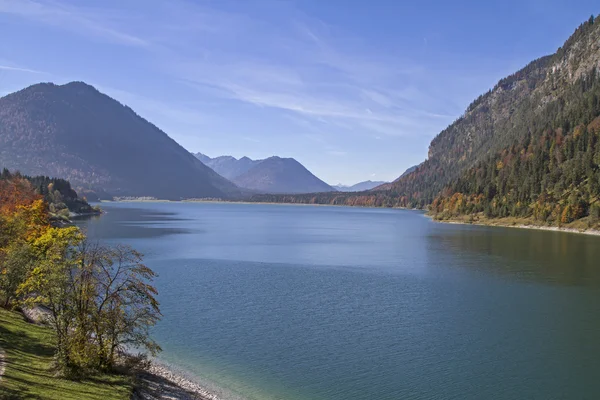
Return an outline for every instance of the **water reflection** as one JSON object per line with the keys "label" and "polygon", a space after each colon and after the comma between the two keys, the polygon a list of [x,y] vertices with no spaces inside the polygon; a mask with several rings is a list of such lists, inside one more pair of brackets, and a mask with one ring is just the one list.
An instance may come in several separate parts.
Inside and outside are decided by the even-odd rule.
{"label": "water reflection", "polygon": [[81,227],[92,237],[99,240],[105,239],[154,238],[168,235],[189,233],[193,230],[181,227],[181,224],[189,219],[179,217],[177,213],[172,212],[133,207],[121,204],[117,205],[102,203],[102,207],[105,213],[99,216],[87,216],[79,218],[74,222]]}
{"label": "water reflection", "polygon": [[469,226],[445,226],[436,228],[429,238],[440,251],[446,251],[456,255],[462,259],[462,265],[481,270],[486,273],[492,273],[519,279],[569,285],[600,286],[600,238],[594,236],[547,231],[508,228]]}

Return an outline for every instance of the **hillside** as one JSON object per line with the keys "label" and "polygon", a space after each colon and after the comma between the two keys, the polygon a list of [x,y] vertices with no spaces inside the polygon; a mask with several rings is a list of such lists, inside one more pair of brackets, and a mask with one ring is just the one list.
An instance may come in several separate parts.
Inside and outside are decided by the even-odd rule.
{"label": "hillside", "polygon": [[485,211],[491,217],[515,215],[533,217],[538,207],[545,222],[557,224],[556,212],[566,213],[565,221],[583,218],[594,212],[598,194],[598,150],[596,125],[598,125],[600,88],[598,83],[600,67],[600,20],[591,19],[579,27],[556,53],[536,60],[512,75],[499,81],[493,88],[470,104],[464,114],[432,140],[427,159],[412,172],[375,191],[349,195],[326,195],[279,198],[271,197],[270,201],[314,202],[333,204],[414,207],[426,208],[438,197],[432,211],[440,216]]}
{"label": "hillside", "polygon": [[511,144],[477,162],[458,178],[452,181],[433,202],[431,212],[437,219],[453,219],[468,214],[473,222],[489,219],[512,217],[518,219],[518,223],[531,223],[539,225],[561,225],[581,221],[580,228],[596,228],[600,226],[600,20],[591,21],[581,26],[562,52],[553,57],[550,63],[546,87],[540,86],[538,96],[543,96],[537,107],[523,108],[528,118],[516,127],[520,134]]}
{"label": "hillside", "polygon": [[408,175],[409,174],[415,171],[418,167],[418,165],[416,165],[411,167],[410,167],[406,169],[402,175],[399,177],[401,178]]}
{"label": "hillside", "polygon": [[48,210],[53,220],[58,221],[68,222],[72,216],[83,215],[100,214],[101,212],[99,208],[91,206],[85,198],[81,198],[72,188],[69,182],[62,179],[39,176],[34,177],[22,176],[16,173],[12,173],[4,168],[0,174],[0,204],[6,200],[5,196],[9,196],[11,193],[5,193],[2,189],[3,183],[14,178],[21,178],[27,183],[30,190],[41,196],[48,205]]}
{"label": "hillside", "polygon": [[161,130],[139,116],[131,109],[82,82],[74,82],[60,86],[48,83],[34,85],[0,99],[0,165],[30,175],[47,175],[68,180],[78,189],[103,191],[120,196],[148,196],[166,199],[236,196],[239,192],[235,185],[220,176],[203,164]]}
{"label": "hillside", "polygon": [[230,180],[232,180],[246,172],[264,160],[253,160],[247,157],[243,157],[239,159],[231,156],[220,156],[215,158],[211,158],[201,153],[196,153],[195,156],[207,166],[209,167],[220,175]]}
{"label": "hillside", "polygon": [[85,380],[73,381],[57,377],[53,368],[54,360],[55,337],[52,330],[46,327],[26,322],[22,314],[0,308],[0,350],[4,349],[6,353],[6,370],[1,378],[0,391],[0,399],[30,399],[51,400],[78,399],[82,400],[127,399],[131,398],[134,385],[130,376],[114,374],[101,374]]}
{"label": "hillside", "polygon": [[342,184],[333,186],[336,190],[343,192],[359,192],[369,190],[387,183],[383,181],[375,181],[367,180],[350,186],[340,185]]}
{"label": "hillside", "polygon": [[431,203],[443,188],[477,163],[529,137],[541,137],[546,129],[556,128],[558,114],[578,113],[585,101],[576,87],[595,75],[600,63],[600,26],[590,20],[579,27],[576,31],[555,54],[537,59],[518,72],[502,80],[491,90],[474,101],[460,118],[437,136],[431,143],[427,160],[413,173],[397,180],[390,187],[391,192],[401,196],[401,204],[409,206],[424,206]]}
{"label": "hillside", "polygon": [[282,158],[274,156],[261,161],[244,173],[233,179],[233,182],[240,187],[263,193],[302,193],[335,191],[335,189],[319,179],[308,170],[301,164],[293,158]]}

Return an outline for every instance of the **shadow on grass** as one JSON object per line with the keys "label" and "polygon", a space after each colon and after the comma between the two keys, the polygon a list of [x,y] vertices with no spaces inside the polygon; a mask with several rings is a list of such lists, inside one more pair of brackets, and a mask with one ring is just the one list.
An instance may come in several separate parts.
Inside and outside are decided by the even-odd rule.
{"label": "shadow on grass", "polygon": [[116,374],[99,374],[80,380],[69,380],[55,376],[52,362],[55,351],[54,337],[51,329],[26,322],[20,314],[0,309],[0,347],[6,352],[5,363],[6,370],[0,385],[0,399],[64,400],[106,400],[115,398],[125,399],[130,397],[131,389],[131,378]]}
{"label": "shadow on grass", "polygon": [[[26,332],[18,328],[14,330],[8,329],[2,324],[5,320],[0,320],[0,343],[5,350],[13,350],[32,355],[45,357],[52,356],[54,352],[54,347],[41,343],[39,338],[29,334]],[[27,321],[22,323],[27,324]]]}

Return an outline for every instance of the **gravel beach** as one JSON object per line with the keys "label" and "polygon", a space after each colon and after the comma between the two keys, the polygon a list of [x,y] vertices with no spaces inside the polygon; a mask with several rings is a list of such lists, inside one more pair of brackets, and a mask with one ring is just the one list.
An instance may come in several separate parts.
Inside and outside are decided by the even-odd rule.
{"label": "gravel beach", "polygon": [[176,373],[166,366],[159,363],[153,362],[146,371],[138,374],[138,384],[131,399],[138,400],[164,400],[168,399],[193,400],[222,400],[222,399],[202,386]]}

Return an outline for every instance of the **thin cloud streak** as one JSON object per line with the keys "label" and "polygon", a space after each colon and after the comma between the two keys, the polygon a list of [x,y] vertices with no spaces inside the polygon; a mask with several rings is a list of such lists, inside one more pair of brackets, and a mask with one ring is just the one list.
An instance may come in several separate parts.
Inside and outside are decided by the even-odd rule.
{"label": "thin cloud streak", "polygon": [[69,7],[55,2],[46,1],[20,0],[0,0],[0,13],[10,14],[49,25],[61,29],[74,31],[77,33],[91,35],[105,40],[130,46],[146,47],[151,44],[145,40],[133,35],[125,33],[117,29],[110,27],[104,22],[100,21],[98,17],[100,15],[99,10],[86,10],[82,8]]}
{"label": "thin cloud streak", "polygon": [[[424,74],[422,68],[408,61],[391,58],[383,59],[368,52],[360,39],[347,34],[319,20],[306,16],[293,7],[281,6],[284,14],[280,26],[263,23],[260,13],[244,15],[202,6],[183,0],[165,1],[158,3],[155,11],[161,14],[160,22],[151,26],[144,23],[144,18],[136,20],[138,32],[156,32],[151,42],[119,29],[125,23],[119,13],[71,6],[49,0],[0,0],[0,12],[14,15],[61,29],[67,29],[123,45],[144,48],[174,81],[185,81],[190,86],[212,97],[291,112],[321,124],[329,124],[344,129],[397,136],[429,134],[454,118],[426,108],[433,103],[431,96],[408,83]],[[196,120],[191,113],[184,110],[178,116]],[[171,110],[171,117],[177,117],[179,113]]]}
{"label": "thin cloud streak", "polygon": [[[436,102],[431,96],[411,85],[414,79],[423,76],[423,68],[410,62],[391,58],[384,61],[362,51],[356,44],[359,40],[351,37],[320,21],[309,18],[292,10],[288,16],[293,22],[281,27],[261,24],[260,16],[246,17],[244,30],[233,38],[236,45],[232,45],[226,36],[206,32],[206,41],[212,43],[212,48],[202,52],[202,58],[191,57],[175,48],[168,49],[162,58],[170,62],[163,67],[176,79],[182,81],[202,93],[263,108],[272,108],[294,113],[319,123],[332,124],[340,128],[398,136],[431,134],[455,118],[426,107]],[[194,10],[205,17],[211,13],[210,9],[195,7]],[[187,2],[177,1],[182,13],[189,10]],[[217,11],[218,18],[227,19],[225,11]],[[183,36],[176,47],[180,47],[187,41]],[[232,13],[231,19],[238,17]]]}
{"label": "thin cloud streak", "polygon": [[10,71],[21,72],[36,74],[46,74],[46,72],[36,70],[27,68],[15,67],[14,66],[0,65],[0,70]]}

